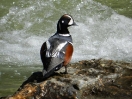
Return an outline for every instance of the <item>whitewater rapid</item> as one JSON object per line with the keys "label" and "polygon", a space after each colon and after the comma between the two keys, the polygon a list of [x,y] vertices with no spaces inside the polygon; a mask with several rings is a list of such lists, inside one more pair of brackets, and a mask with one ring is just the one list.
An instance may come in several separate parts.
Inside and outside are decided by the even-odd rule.
{"label": "whitewater rapid", "polygon": [[[56,32],[56,25],[58,20],[62,14],[69,13],[72,15],[78,25],[77,27],[73,27],[69,28],[70,31],[73,38],[74,49],[74,53],[71,62],[76,62],[80,60],[86,60],[95,58],[95,59],[99,58],[128,61],[128,62],[132,61],[132,19],[126,17],[122,15],[116,13],[110,8],[99,3],[95,2],[92,0],[83,1],[79,2],[76,1],[76,5],[73,1],[69,2],[72,3],[66,6],[73,9],[69,10],[65,9],[59,10],[62,8],[56,9],[61,1],[61,0],[56,1],[52,0],[52,3],[46,2],[42,0],[38,1],[34,0],[34,1],[29,0],[29,5],[25,7],[26,3],[21,1],[24,5],[19,6],[14,4],[9,8],[9,12],[7,14],[0,18],[0,47],[1,45],[0,52],[0,64],[14,64],[22,66],[23,65],[42,65],[39,53],[41,45],[45,41],[52,35]],[[63,5],[59,6],[63,8]]]}

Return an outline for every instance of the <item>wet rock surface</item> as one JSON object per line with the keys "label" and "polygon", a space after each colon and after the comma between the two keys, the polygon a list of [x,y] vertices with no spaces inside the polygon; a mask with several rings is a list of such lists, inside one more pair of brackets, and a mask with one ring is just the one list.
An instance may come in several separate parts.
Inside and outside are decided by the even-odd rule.
{"label": "wet rock surface", "polygon": [[68,65],[68,74],[64,74],[61,72],[64,72],[64,68],[63,68],[55,73],[50,77],[44,80],[41,72],[36,72],[31,75],[20,87],[13,95],[6,97],[0,98],[1,99],[118,99],[132,99],[132,63],[128,63],[116,61],[99,59],[97,60],[93,59],[91,60],[87,60],[81,61],[77,63],[73,63]]}

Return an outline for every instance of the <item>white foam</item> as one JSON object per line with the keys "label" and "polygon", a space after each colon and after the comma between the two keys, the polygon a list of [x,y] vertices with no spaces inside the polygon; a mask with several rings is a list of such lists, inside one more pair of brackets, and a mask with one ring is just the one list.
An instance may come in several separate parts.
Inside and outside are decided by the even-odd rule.
{"label": "white foam", "polygon": [[[112,16],[107,19],[102,21],[103,20],[98,20],[96,23],[96,20],[92,20],[92,24],[87,24],[86,22],[84,23],[79,23],[79,31],[76,31],[76,35],[73,34],[76,39],[74,40],[75,48],[74,59],[77,60],[87,59],[98,58],[102,58],[118,60],[131,61],[132,61],[132,50],[131,52],[132,46],[132,32],[131,34],[132,28],[132,20],[128,18],[117,14],[113,14]],[[91,23],[91,19],[87,18],[87,20]],[[75,49],[79,49],[79,51],[77,50]],[[73,29],[72,32],[74,31]]]}
{"label": "white foam", "polygon": [[[74,8],[70,10],[70,12],[73,17],[78,25],[77,27],[71,27],[70,30],[71,34],[73,37],[74,53],[72,58],[72,62],[75,62],[79,60],[98,58],[102,58],[111,59],[117,60],[132,61],[132,25],[132,19],[126,17],[121,15],[119,15],[112,10],[113,9],[106,7],[108,6],[103,6],[99,3],[95,2],[92,0],[89,0],[81,2],[76,2],[76,5],[72,0],[68,6]],[[62,14],[67,13],[66,11],[62,9],[60,10],[56,9],[56,7],[52,1],[52,3],[46,2],[41,1],[37,2],[39,1],[30,1],[29,4],[32,4],[24,8],[16,7],[11,7],[8,14],[4,16],[0,19],[0,47],[1,45],[0,52],[0,63],[2,64],[6,64],[29,65],[42,65],[39,54],[40,48],[43,42],[45,41],[52,35],[56,32],[56,23],[59,18]],[[59,4],[59,0],[57,1],[53,1],[58,3]]]}

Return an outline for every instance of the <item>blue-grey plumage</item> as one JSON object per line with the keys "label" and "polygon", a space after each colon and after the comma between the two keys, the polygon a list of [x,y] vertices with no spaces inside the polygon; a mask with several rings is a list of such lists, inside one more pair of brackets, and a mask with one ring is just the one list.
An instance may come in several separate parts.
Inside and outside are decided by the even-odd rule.
{"label": "blue-grey plumage", "polygon": [[[72,38],[67,28],[70,26],[75,25],[75,23],[73,19],[70,15],[66,14],[62,16],[58,22],[57,27],[57,32],[52,36],[45,42],[43,44],[40,51],[41,58],[43,65],[44,69],[43,67],[43,75],[45,78],[50,76],[54,71],[58,70],[63,66],[65,66],[70,62],[73,51]],[[67,70],[64,71],[67,72]]]}

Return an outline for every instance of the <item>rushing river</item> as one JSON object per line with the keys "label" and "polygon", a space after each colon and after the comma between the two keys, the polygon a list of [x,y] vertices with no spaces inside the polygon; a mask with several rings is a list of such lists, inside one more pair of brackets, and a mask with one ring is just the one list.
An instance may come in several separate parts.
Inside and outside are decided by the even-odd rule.
{"label": "rushing river", "polygon": [[[37,71],[42,69],[42,65],[39,54],[40,48],[42,44],[49,36],[53,35],[56,31],[56,25],[58,20],[62,15],[66,13],[71,14],[78,25],[77,27],[70,27],[69,29],[73,37],[74,45],[74,53],[71,62],[76,62],[80,60],[86,60],[96,58],[100,58],[116,60],[121,60],[125,61],[132,62],[132,19],[126,14],[122,15],[117,13],[118,11],[111,7],[106,5],[102,5],[102,4],[96,1],[100,1],[98,0],[58,0],[11,0],[1,0],[0,5],[0,96],[12,94],[20,85],[32,72]],[[132,0],[120,0],[123,2],[118,2],[119,4],[122,3],[126,4],[126,1],[132,9]],[[120,11],[127,12],[126,8],[123,8],[127,5],[122,5]],[[114,2],[111,2],[111,6],[114,5]],[[104,0],[105,2],[109,0]]]}

